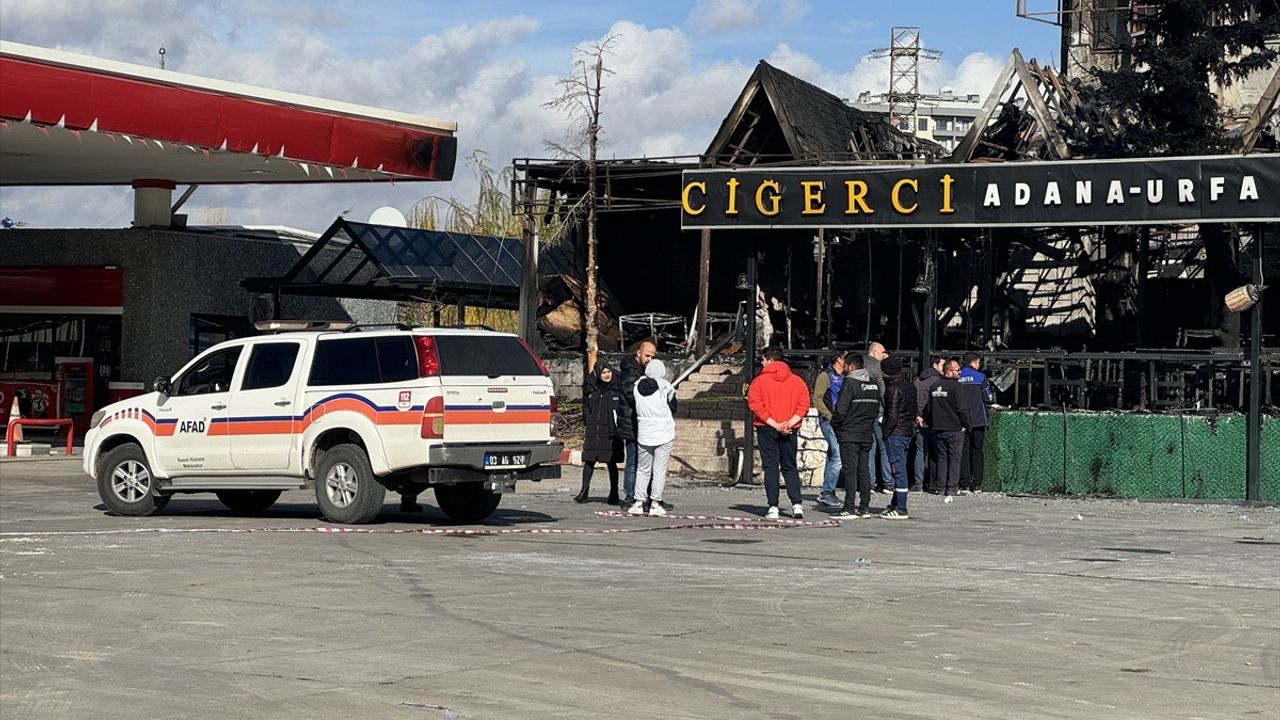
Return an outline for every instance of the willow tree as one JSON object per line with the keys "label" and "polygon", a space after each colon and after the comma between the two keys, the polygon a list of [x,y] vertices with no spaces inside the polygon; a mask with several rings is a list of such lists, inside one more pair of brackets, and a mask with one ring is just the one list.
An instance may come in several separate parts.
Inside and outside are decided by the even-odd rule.
{"label": "willow tree", "polygon": [[593,372],[598,356],[598,322],[599,300],[596,263],[598,194],[597,189],[597,160],[602,128],[600,123],[604,76],[614,74],[605,66],[604,59],[618,35],[610,35],[602,41],[575,48],[573,72],[557,81],[561,94],[546,102],[544,106],[567,114],[573,122],[565,142],[546,142],[547,147],[557,155],[575,160],[585,165],[587,184],[584,198],[587,214],[587,256],[585,272],[584,333],[586,340],[586,369]]}
{"label": "willow tree", "polygon": [[[515,171],[509,165],[500,172],[489,165],[487,153],[477,150],[465,158],[479,186],[474,204],[453,197],[429,196],[422,198],[411,207],[407,218],[409,225],[416,228],[514,239],[521,238],[524,218],[512,212],[512,200],[508,190]],[[517,324],[516,311],[486,307],[467,307],[465,314],[459,313],[458,306],[435,302],[420,302],[400,306],[399,320],[419,325],[461,325],[470,322],[486,325],[502,331],[515,331]],[[538,215],[535,221],[539,226],[537,232],[544,242],[552,242],[559,237],[559,226],[553,216]]]}

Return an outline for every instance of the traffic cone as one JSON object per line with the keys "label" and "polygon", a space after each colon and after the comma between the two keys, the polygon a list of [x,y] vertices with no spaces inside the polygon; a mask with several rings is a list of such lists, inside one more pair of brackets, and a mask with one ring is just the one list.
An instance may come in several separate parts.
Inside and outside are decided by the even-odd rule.
{"label": "traffic cone", "polygon": [[20,424],[14,425],[20,416],[20,409],[18,399],[15,393],[8,417],[8,423],[12,432],[12,437],[15,442],[23,442],[22,427]]}

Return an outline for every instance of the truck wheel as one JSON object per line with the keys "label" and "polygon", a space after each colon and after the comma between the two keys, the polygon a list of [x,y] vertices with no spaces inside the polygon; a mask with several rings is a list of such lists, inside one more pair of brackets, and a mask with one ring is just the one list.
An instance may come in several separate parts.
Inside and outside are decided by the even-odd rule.
{"label": "truck wheel", "polygon": [[153,514],[163,509],[169,501],[169,495],[155,495],[155,482],[143,451],[138,445],[130,443],[114,448],[100,460],[97,481],[98,491],[101,499],[111,512],[124,516],[144,516]]}
{"label": "truck wheel", "polygon": [[281,490],[223,490],[215,493],[219,501],[229,509],[237,513],[254,514],[264,511],[276,502],[281,494]]}
{"label": "truck wheel", "polygon": [[485,489],[481,482],[469,482],[450,485],[439,485],[434,488],[437,504],[442,512],[450,519],[457,522],[469,523],[478,522],[487,518],[495,511],[501,500],[501,494],[493,493]]}
{"label": "truck wheel", "polygon": [[368,456],[362,448],[354,444],[344,444],[333,447],[324,453],[318,465],[315,486],[317,502],[323,516],[331,522],[349,524],[360,524],[369,522],[377,516],[384,502],[386,489],[374,475]]}

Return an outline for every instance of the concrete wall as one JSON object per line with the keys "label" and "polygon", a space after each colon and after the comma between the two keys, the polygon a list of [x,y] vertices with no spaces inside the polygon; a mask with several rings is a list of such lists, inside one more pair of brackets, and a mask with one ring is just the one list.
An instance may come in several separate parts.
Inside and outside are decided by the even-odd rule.
{"label": "concrete wall", "polygon": [[[238,285],[244,277],[282,276],[306,249],[282,240],[236,238],[205,233],[140,229],[16,229],[0,232],[0,263],[15,266],[118,266],[124,269],[124,310],[122,321],[120,381],[149,382],[157,376],[172,374],[191,358],[189,322],[192,313],[248,317],[253,296]],[[282,317],[293,319],[353,320],[370,323],[394,321],[395,305],[389,302],[284,296],[282,300]]]}
{"label": "concrete wall", "polygon": [[[581,402],[582,392],[584,365],[584,355],[580,353],[542,353],[541,357],[547,365],[552,378],[558,400],[562,403]],[[668,380],[673,380],[687,367],[692,364],[692,359],[682,356],[669,356],[660,354],[656,356],[663,361],[667,368]],[[601,353],[600,357],[607,361],[616,370],[626,354],[618,353]]]}

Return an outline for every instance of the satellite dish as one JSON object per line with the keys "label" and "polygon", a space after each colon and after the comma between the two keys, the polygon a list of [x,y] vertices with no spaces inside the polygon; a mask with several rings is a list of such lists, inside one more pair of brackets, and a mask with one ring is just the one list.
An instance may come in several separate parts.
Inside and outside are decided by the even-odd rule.
{"label": "satellite dish", "polygon": [[368,219],[369,224],[388,226],[407,227],[407,220],[401,211],[393,207],[388,206],[384,206],[375,210]]}

